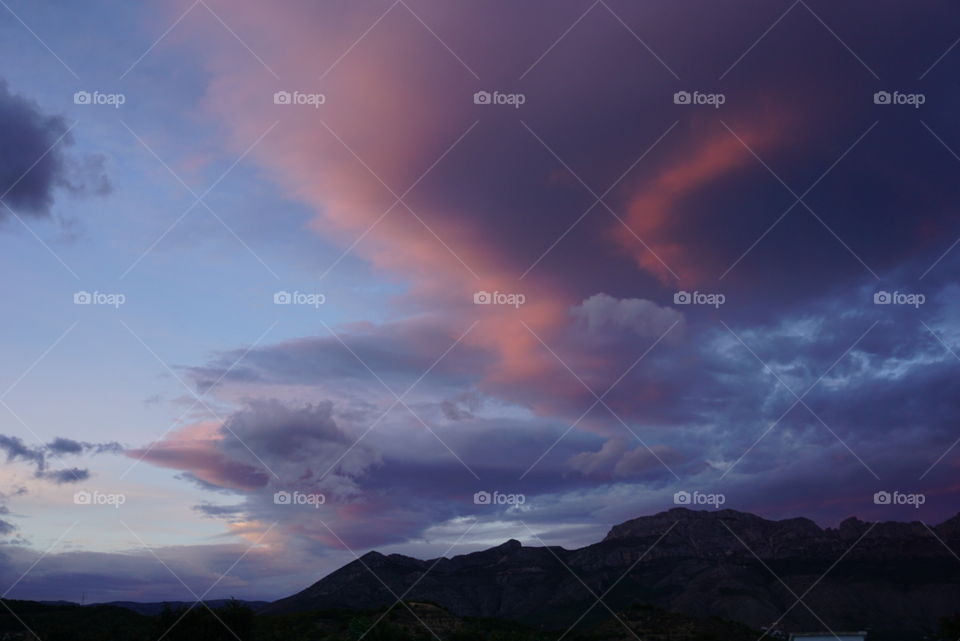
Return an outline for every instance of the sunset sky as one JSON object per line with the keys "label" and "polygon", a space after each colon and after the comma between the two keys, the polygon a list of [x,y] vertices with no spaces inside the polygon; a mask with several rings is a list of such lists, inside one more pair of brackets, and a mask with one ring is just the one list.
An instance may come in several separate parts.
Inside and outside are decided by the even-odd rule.
{"label": "sunset sky", "polygon": [[[3,271],[0,374],[0,537],[0,594],[13,598],[99,601],[285,597],[371,549],[429,558],[481,549],[511,538],[574,547],[598,541],[614,523],[676,507],[675,492],[723,495],[723,506],[775,519],[804,516],[830,527],[845,519],[942,521],[960,511],[960,88],[960,5],[946,1],[634,0],[177,0],[161,3],[0,0],[0,267]],[[879,491],[924,495],[920,506],[876,504]],[[476,492],[523,495],[522,505],[474,503]],[[277,492],[324,497],[324,505],[277,503]]]}

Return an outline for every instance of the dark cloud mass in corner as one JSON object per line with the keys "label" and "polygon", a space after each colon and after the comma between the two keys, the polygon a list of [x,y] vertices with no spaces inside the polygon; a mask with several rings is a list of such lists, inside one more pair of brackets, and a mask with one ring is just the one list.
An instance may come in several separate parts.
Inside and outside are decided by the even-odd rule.
{"label": "dark cloud mass in corner", "polygon": [[105,159],[98,155],[75,157],[64,153],[64,148],[72,144],[70,126],[62,116],[45,114],[36,103],[21,95],[11,92],[5,79],[0,79],[0,192],[0,199],[7,206],[2,208],[0,219],[9,215],[8,207],[19,215],[47,216],[54,202],[55,191],[60,188],[73,195],[89,194],[105,195],[113,189],[105,172]]}

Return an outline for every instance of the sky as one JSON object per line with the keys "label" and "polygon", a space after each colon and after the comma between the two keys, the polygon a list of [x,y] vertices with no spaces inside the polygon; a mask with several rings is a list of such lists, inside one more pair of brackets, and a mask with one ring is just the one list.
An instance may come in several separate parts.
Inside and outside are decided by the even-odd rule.
{"label": "sky", "polygon": [[482,549],[509,539],[574,547],[596,542],[617,522],[678,507],[746,510],[774,520],[804,516],[830,528],[847,519],[941,522],[960,511],[960,238],[959,7],[949,1],[827,1],[431,0],[177,0],[149,3],[1,0],[0,5],[0,260],[5,314],[0,315],[0,594],[12,598],[100,601],[286,597],[371,549],[431,558]]}

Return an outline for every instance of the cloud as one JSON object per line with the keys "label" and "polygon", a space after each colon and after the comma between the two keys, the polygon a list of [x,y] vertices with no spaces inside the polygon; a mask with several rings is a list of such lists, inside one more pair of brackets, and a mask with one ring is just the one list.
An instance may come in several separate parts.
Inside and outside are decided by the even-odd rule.
{"label": "cloud", "polygon": [[0,434],[0,448],[6,453],[8,462],[17,461],[29,462],[35,466],[35,477],[52,481],[57,484],[72,483],[85,480],[90,476],[88,470],[76,468],[49,470],[49,459],[69,455],[112,453],[120,452],[123,448],[117,443],[95,443],[81,442],[63,438],[57,438],[50,443],[36,446],[28,446],[20,438]]}
{"label": "cloud", "polygon": [[[468,497],[481,486],[451,452],[491,485],[528,491],[542,523],[613,521],[667,508],[675,481],[658,456],[691,485],[726,484],[731,507],[827,519],[870,510],[863,502],[877,483],[863,462],[889,483],[922,487],[944,499],[925,508],[946,513],[958,490],[946,477],[957,468],[955,452],[920,483],[920,475],[953,442],[955,360],[910,313],[871,305],[877,279],[914,284],[960,233],[953,206],[960,196],[952,159],[906,110],[879,110],[871,103],[876,81],[818,20],[798,6],[721,83],[728,100],[719,111],[672,104],[677,80],[602,6],[591,12],[521,82],[513,80],[583,13],[582,3],[557,0],[546,14],[536,2],[490,8],[423,2],[422,16],[488,83],[516,84],[529,98],[521,111],[473,105],[477,82],[399,5],[340,60],[354,38],[382,15],[380,6],[343,2],[334,13],[313,2],[288,2],[282,12],[256,2],[212,3],[285,78],[277,87],[255,59],[236,55],[236,42],[220,25],[194,26],[212,79],[204,104],[240,153],[277,118],[283,122],[250,154],[291,196],[314,208],[311,230],[351,248],[387,277],[409,287],[387,310],[388,321],[345,323],[335,331],[216,355],[188,372],[202,391],[224,376],[216,394],[238,408],[224,424],[192,426],[131,454],[243,499],[240,508],[201,507],[210,516],[281,522],[285,533],[325,545],[337,544],[309,512],[273,504],[272,492],[285,488],[332,493],[324,515],[351,545],[372,545],[422,536],[432,526],[476,513]],[[649,43],[688,85],[718,78],[781,13],[762,2],[747,2],[735,11],[691,13],[689,7],[610,3],[626,25],[652,25]],[[955,7],[933,6],[876,15],[867,39],[856,11],[819,6],[824,20],[885,77],[918,77],[954,39]],[[959,262],[949,254],[922,284],[930,301],[922,318],[956,352],[957,293],[948,288]],[[952,113],[954,64],[948,56],[931,77],[925,121],[949,143],[960,138]],[[315,87],[317,60],[337,63],[323,82],[324,111],[276,106],[273,91]],[[727,295],[723,308],[669,307],[674,290],[689,285]],[[472,305],[474,290],[524,293],[528,302],[519,308]],[[644,76],[602,73],[629,59]],[[397,394],[416,384],[407,401],[382,418]],[[476,321],[475,329],[438,363],[434,362]],[[400,205],[393,195],[416,183]]]}
{"label": "cloud", "polygon": [[450,399],[441,401],[441,409],[445,418],[451,421],[460,421],[474,418],[476,411],[480,408],[482,401],[481,397],[476,391],[462,393],[454,399]]}
{"label": "cloud", "polygon": [[47,448],[50,453],[63,454],[78,454],[84,451],[84,447],[82,443],[69,439],[59,437],[47,445]]}
{"label": "cloud", "polygon": [[398,393],[423,374],[423,383],[435,389],[447,388],[451,395],[457,393],[476,376],[475,372],[486,369],[491,358],[481,350],[465,342],[455,348],[456,359],[435,361],[470,327],[450,328],[438,318],[416,317],[381,323],[355,323],[335,328],[336,337],[328,332],[250,350],[237,366],[230,368],[244,352],[240,350],[231,350],[217,354],[207,364],[190,368],[189,372],[200,391],[222,376],[224,381],[245,385],[322,385],[332,395],[349,397],[358,386],[364,386],[372,380],[371,370]]}
{"label": "cloud", "polygon": [[196,479],[201,485],[212,489],[221,488],[240,490],[251,490],[265,486],[268,481],[268,473],[262,466],[232,459],[221,449],[221,442],[224,437],[216,424],[195,424],[174,431],[145,448],[128,450],[127,455],[138,460],[143,460],[158,466],[175,469],[187,472],[189,478]]}
{"label": "cloud", "polygon": [[[5,140],[0,152],[0,192],[3,202],[17,213],[38,216],[49,215],[56,190],[61,187],[73,194],[105,195],[112,190],[106,175],[103,156],[72,157],[64,152],[64,148],[72,144],[69,126],[63,117],[44,114],[36,103],[10,91],[5,80],[0,79],[0,139]],[[4,207],[3,216],[9,214]]]}
{"label": "cloud", "polygon": [[569,459],[569,466],[587,476],[598,476],[617,479],[626,478],[637,478],[654,472],[653,476],[662,476],[670,463],[676,463],[679,457],[677,452],[670,447],[660,446],[648,449],[640,444],[630,447],[626,437],[614,437],[605,442],[598,452],[582,452]]}
{"label": "cloud", "polygon": [[202,504],[193,507],[193,509],[207,516],[220,518],[223,517],[241,517],[245,512],[243,505],[222,505]]}
{"label": "cloud", "polygon": [[89,470],[74,467],[60,470],[52,470],[44,473],[42,477],[52,481],[57,484],[74,483],[86,480],[91,476]]}
{"label": "cloud", "polygon": [[[82,442],[59,437],[48,443],[30,447],[17,437],[0,434],[0,450],[6,453],[6,462],[24,462],[33,466],[35,478],[58,485],[75,483],[87,480],[91,477],[90,471],[84,468],[74,467],[50,469],[50,459],[88,454],[119,453],[122,449],[118,443],[96,443]],[[26,540],[16,534],[19,530],[18,526],[6,519],[0,519],[0,536],[16,537],[3,542],[7,544],[23,544]],[[17,487],[11,492],[0,492],[0,500],[5,501],[12,496],[20,496],[27,493],[27,488]],[[0,515],[6,516],[11,513],[6,505],[0,505]]]}
{"label": "cloud", "polygon": [[[402,406],[389,413],[362,444],[377,447],[346,469],[347,504],[331,503],[338,524],[353,543],[376,543],[419,534],[433,523],[470,513],[469,495],[487,485],[510,489],[532,464],[523,486],[533,501],[626,483],[651,492],[679,483],[661,461],[688,483],[710,488],[721,481],[741,502],[734,507],[784,515],[805,514],[837,519],[867,510],[864,499],[880,488],[870,469],[888,483],[948,497],[959,491],[946,480],[956,469],[956,457],[949,454],[956,408],[955,358],[931,331],[957,352],[955,284],[928,292],[925,327],[917,322],[915,311],[873,305],[868,288],[861,292],[862,304],[851,305],[849,296],[824,295],[815,305],[771,323],[704,323],[701,319],[675,343],[650,353],[596,406],[592,397],[549,399],[553,378],[500,394],[483,389],[484,369],[446,386],[443,371],[464,372],[454,351],[434,380],[426,378],[411,406],[441,440],[441,444]],[[228,422],[285,482],[303,478],[309,489],[319,466],[306,465],[308,457],[325,463],[344,452],[393,401],[369,373],[351,384],[355,394],[315,405],[309,421],[285,418],[289,411],[272,402]],[[625,371],[644,352],[638,345],[613,359],[606,352],[625,352],[630,340],[650,345],[652,332],[680,315],[647,302],[595,297],[574,308],[570,326],[551,340],[554,347],[592,385],[590,359],[618,363]],[[282,369],[258,368],[260,392],[302,388],[289,372],[304,372],[321,352],[284,349],[282,361],[254,355],[254,363],[282,363]],[[306,522],[309,516],[275,510],[268,493],[281,486],[271,479],[246,506],[259,519],[283,518],[307,537],[324,534]],[[403,356],[396,362],[418,364],[389,370],[399,390],[419,376],[420,357]],[[600,334],[621,333],[609,348],[582,348],[590,317]],[[625,503],[617,514],[670,507],[668,502]],[[308,379],[318,392],[341,373],[331,368]],[[388,537],[366,535],[362,525],[377,521],[395,528]],[[378,339],[374,327],[363,328],[366,349],[393,337],[388,327]],[[932,519],[951,515],[947,498],[927,504]],[[230,459],[256,464],[236,440],[230,445]],[[287,447],[274,442],[266,425],[285,426],[274,434],[290,434]],[[484,479],[481,485],[462,467],[451,451]],[[845,478],[843,493],[820,478]],[[947,455],[922,482],[917,479],[946,451]],[[225,386],[249,390],[243,377]],[[555,375],[576,379],[557,362]],[[301,440],[313,432],[322,436],[319,444]],[[549,412],[537,412],[545,399],[554,401]],[[353,336],[344,330],[342,340],[352,346]],[[448,396],[451,386],[466,396]]]}
{"label": "cloud", "polygon": [[600,292],[583,301],[581,305],[574,307],[571,312],[575,319],[580,322],[587,333],[594,336],[615,336],[623,331],[629,331],[639,336],[658,338],[674,325],[683,321],[683,315],[673,308],[663,307],[645,299],[619,299]]}
{"label": "cloud", "polygon": [[[825,288],[857,285],[868,272],[803,205],[797,205],[769,235],[763,233],[796,200],[767,167],[799,194],[840,157],[844,158],[806,199],[822,221],[877,271],[931,248],[928,229],[942,230],[948,239],[960,231],[944,202],[956,202],[960,189],[944,172],[940,156],[880,153],[884,145],[896,143],[881,126],[848,150],[875,118],[874,80],[814,17],[796,10],[724,79],[727,101],[720,110],[672,103],[677,80],[612,16],[597,7],[518,84],[528,97],[522,109],[485,109],[472,103],[475,79],[400,6],[386,14],[362,44],[339,58],[352,41],[343,35],[382,16],[373,6],[345,4],[335,13],[308,2],[291,2],[280,13],[251,2],[219,3],[230,23],[250,32],[257,50],[284,72],[284,87],[278,87],[257,61],[234,56],[235,42],[216,25],[194,27],[213,77],[204,103],[241,152],[275,119],[283,121],[251,154],[290,195],[315,209],[311,230],[344,244],[388,277],[409,285],[402,308],[422,312],[414,321],[451,340],[477,319],[481,320],[464,344],[492,362],[483,365],[482,391],[551,412],[558,402],[535,397],[551,392],[577,404],[590,397],[541,346],[540,336],[589,383],[613,382],[630,360],[592,358],[565,338],[570,310],[596,294],[599,282],[611,298],[666,304],[680,285],[720,287],[720,276],[750,250],[722,282],[727,320],[768,321],[782,309],[814,302]],[[552,43],[532,43],[529,34],[563,33],[584,10],[563,0],[548,18],[532,4],[493,11],[425,3],[423,20],[456,42],[460,58],[484,66],[481,77],[516,77]],[[677,60],[717,78],[774,19],[756,6],[696,20],[685,7],[620,6],[615,9],[626,25],[653,24],[697,36],[665,39],[654,46],[672,68]],[[316,127],[316,110],[279,107],[271,102],[274,90],[314,86],[317,72],[309,60],[337,61],[324,80],[323,124]],[[911,15],[884,15],[877,30],[897,35],[904,19],[946,37],[938,10],[933,8]],[[517,310],[470,305],[473,291],[524,292],[528,302]],[[643,84],[597,72],[616,67],[628,56],[650,74]],[[465,25],[481,25],[508,45],[494,55]],[[921,216],[900,216],[916,185],[922,185]],[[889,61],[887,51],[872,41],[858,44],[866,56]],[[778,45],[806,41],[826,44],[814,54]],[[287,351],[312,349],[322,341],[289,342]],[[360,372],[347,353],[330,362]],[[842,11],[827,22],[855,28]],[[416,181],[416,188],[394,207],[394,196]],[[887,109],[883,121],[903,122],[904,114]],[[592,197],[614,184],[601,206]],[[629,341],[623,355],[648,346]],[[865,186],[872,177],[885,195]],[[328,365],[317,359],[306,375]],[[893,156],[888,165],[867,160]],[[658,395],[655,382],[643,394]],[[403,42],[404,57],[392,55]],[[285,33],[282,43],[268,34]]]}
{"label": "cloud", "polygon": [[[4,519],[0,519],[0,536],[9,536],[14,534],[17,530],[17,526]],[[4,506],[0,506],[0,515],[8,515],[10,512],[8,507]]]}
{"label": "cloud", "polygon": [[349,493],[354,485],[353,478],[377,463],[377,455],[364,444],[351,449],[351,456],[339,457],[352,441],[337,425],[329,402],[292,407],[275,399],[250,400],[246,406],[230,415],[222,425],[213,423],[191,425],[174,432],[149,447],[127,451],[128,456],[161,466],[181,470],[211,486],[242,492],[262,491],[272,495],[271,487],[287,483],[303,489],[325,489],[331,492]]}

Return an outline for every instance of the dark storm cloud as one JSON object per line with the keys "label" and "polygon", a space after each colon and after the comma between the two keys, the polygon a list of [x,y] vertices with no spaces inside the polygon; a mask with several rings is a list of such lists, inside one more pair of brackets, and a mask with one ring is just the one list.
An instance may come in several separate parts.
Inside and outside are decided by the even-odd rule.
{"label": "dark storm cloud", "polygon": [[[44,114],[36,103],[10,91],[5,80],[0,79],[0,193],[2,201],[16,213],[40,216],[48,214],[53,203],[56,189],[61,188],[73,194],[105,195],[111,191],[102,156],[73,157],[63,152],[72,142],[70,127],[63,117]],[[3,207],[0,219],[10,213]]]}

